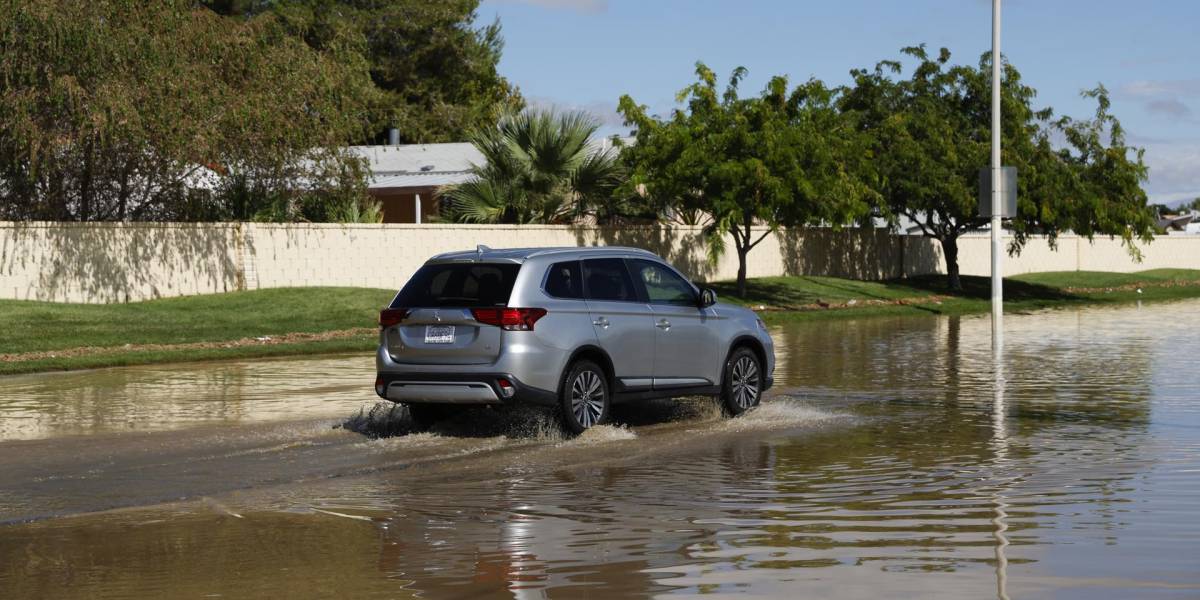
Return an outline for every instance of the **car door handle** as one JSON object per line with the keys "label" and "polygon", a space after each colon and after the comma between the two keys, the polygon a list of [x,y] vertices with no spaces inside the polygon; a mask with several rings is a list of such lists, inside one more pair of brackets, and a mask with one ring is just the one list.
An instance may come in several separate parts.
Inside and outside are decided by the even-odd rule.
{"label": "car door handle", "polygon": [[664,330],[668,330],[671,326],[670,322],[666,319],[661,319],[656,323],[656,327]]}
{"label": "car door handle", "polygon": [[593,320],[593,325],[599,327],[604,328],[608,328],[610,324],[609,320],[603,316]]}

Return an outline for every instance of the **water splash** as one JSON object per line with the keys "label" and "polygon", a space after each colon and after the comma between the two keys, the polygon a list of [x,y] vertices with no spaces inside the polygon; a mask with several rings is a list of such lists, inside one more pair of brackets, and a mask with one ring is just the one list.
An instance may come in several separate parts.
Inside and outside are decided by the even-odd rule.
{"label": "water splash", "polygon": [[586,430],[581,434],[571,439],[564,441],[559,445],[582,446],[593,445],[637,439],[637,434],[625,425],[618,425],[604,424],[594,426]]}
{"label": "water splash", "polygon": [[361,434],[373,439],[401,436],[420,431],[409,417],[408,410],[402,405],[389,402],[377,402],[368,409],[360,408],[358,413],[334,427],[344,429]]}
{"label": "water splash", "polygon": [[727,419],[717,425],[719,429],[727,431],[743,431],[765,429],[779,429],[810,425],[815,425],[838,419],[848,417],[839,414],[813,408],[803,401],[788,397],[768,399],[755,408],[735,418]]}

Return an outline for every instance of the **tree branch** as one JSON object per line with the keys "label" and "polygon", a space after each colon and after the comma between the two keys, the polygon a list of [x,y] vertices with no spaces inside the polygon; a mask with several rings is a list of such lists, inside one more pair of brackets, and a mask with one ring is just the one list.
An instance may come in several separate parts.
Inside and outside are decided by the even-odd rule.
{"label": "tree branch", "polygon": [[[924,237],[937,238],[926,224],[916,217],[916,211],[909,209],[905,209],[900,211],[902,215],[906,216],[920,228]],[[928,218],[929,213],[926,211],[926,218]]]}
{"label": "tree branch", "polygon": [[748,250],[751,250],[767,237],[769,235],[777,229],[773,227],[769,227],[760,237],[749,245]]}

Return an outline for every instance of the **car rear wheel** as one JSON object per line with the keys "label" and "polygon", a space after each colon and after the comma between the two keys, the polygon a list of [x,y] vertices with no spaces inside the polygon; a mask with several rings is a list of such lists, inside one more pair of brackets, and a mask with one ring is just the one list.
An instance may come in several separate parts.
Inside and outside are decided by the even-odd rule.
{"label": "car rear wheel", "polygon": [[605,371],[596,363],[586,360],[582,360],[573,364],[563,382],[560,393],[560,408],[562,424],[568,431],[578,434],[593,426],[606,422],[609,416],[611,400]]}
{"label": "car rear wheel", "polygon": [[759,404],[763,387],[763,383],[761,364],[757,354],[747,347],[740,347],[732,352],[726,364],[720,404],[727,415],[736,416],[746,412]]}

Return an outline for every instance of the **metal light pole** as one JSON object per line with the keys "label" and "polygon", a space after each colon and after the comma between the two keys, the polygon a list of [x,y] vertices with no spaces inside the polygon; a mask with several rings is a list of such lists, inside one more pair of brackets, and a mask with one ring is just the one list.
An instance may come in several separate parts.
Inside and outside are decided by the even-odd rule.
{"label": "metal light pole", "polygon": [[1000,48],[1001,26],[1001,0],[992,0],[992,87],[991,140],[991,286],[992,332],[993,349],[999,351],[1003,345],[1003,327],[1002,234],[1001,145],[1000,105],[1001,101],[1001,55]]}

